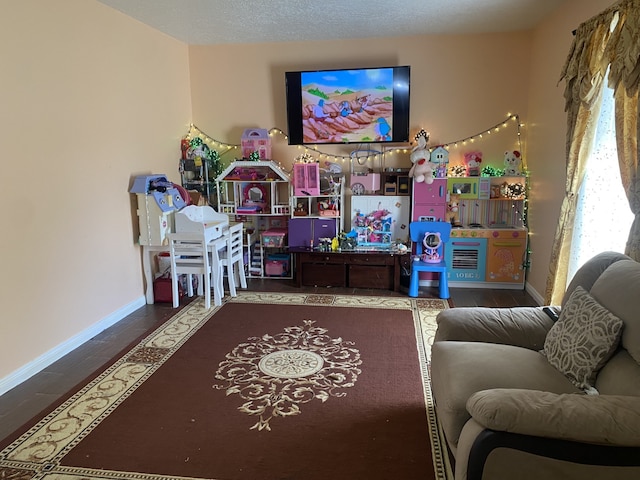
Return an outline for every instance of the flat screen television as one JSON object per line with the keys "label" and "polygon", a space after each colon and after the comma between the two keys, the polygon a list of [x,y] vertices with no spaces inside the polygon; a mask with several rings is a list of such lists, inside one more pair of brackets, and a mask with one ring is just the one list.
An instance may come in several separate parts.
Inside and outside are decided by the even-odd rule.
{"label": "flat screen television", "polygon": [[409,141],[410,80],[410,66],[285,72],[288,135],[289,145],[319,144],[389,143]]}

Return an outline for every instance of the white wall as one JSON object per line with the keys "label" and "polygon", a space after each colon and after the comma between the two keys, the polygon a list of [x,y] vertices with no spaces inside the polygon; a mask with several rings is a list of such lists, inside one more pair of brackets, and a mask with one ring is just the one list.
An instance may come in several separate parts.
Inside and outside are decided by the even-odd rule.
{"label": "white wall", "polygon": [[135,174],[166,173],[176,182],[180,137],[186,133],[191,119],[188,54],[187,46],[93,0],[23,0],[4,3],[0,17],[0,132],[3,209],[1,244],[3,274],[0,278],[0,304],[4,307],[0,324],[0,385],[8,388],[17,370],[87,334],[144,303],[140,248],[136,245],[137,225],[132,197],[127,191]]}

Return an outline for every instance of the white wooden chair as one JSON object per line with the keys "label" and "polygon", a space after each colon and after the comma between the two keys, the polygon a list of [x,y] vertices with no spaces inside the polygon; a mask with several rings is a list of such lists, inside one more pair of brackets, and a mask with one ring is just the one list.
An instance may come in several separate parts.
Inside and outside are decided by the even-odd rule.
{"label": "white wooden chair", "polygon": [[192,275],[195,274],[201,278],[199,285],[203,285],[203,290],[205,301],[205,308],[211,308],[211,278],[212,270],[208,250],[208,245],[202,232],[183,232],[168,234],[170,249],[173,307],[179,307],[178,287],[179,275],[184,274],[188,274],[188,295],[193,297]]}
{"label": "white wooden chair", "polygon": [[233,298],[238,295],[236,289],[238,280],[242,288],[246,289],[247,285],[245,272],[243,244],[243,223],[237,223],[229,227],[226,250],[220,252],[220,264],[226,269],[230,294]]}
{"label": "white wooden chair", "polygon": [[222,304],[222,299],[224,296],[223,278],[224,270],[220,257],[222,252],[226,251],[228,240],[228,230],[224,235],[208,243],[208,249],[210,256],[209,260],[211,267],[211,284],[214,294],[214,304],[218,306]]}

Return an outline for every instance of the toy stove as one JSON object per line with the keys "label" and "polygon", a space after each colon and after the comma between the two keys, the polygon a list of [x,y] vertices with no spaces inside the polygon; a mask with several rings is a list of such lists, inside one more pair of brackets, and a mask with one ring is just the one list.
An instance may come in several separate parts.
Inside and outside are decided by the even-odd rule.
{"label": "toy stove", "polygon": [[494,224],[487,227],[481,226],[474,227],[468,226],[462,228],[452,229],[450,239],[446,247],[446,259],[449,269],[449,279],[453,281],[480,281],[524,285],[524,267],[527,244],[527,228],[503,224]]}
{"label": "toy stove", "polygon": [[475,230],[488,228],[484,225],[479,223],[472,223],[464,225],[464,224],[459,223],[455,223],[453,224],[452,225],[452,229],[466,229]]}

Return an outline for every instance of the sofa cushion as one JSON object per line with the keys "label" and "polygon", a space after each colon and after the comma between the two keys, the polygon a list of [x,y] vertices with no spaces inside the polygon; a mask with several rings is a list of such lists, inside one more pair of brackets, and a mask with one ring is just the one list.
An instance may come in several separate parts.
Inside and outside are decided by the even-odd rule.
{"label": "sofa cushion", "polygon": [[544,353],[551,364],[564,374],[578,387],[584,389],[589,389],[593,387],[597,373],[617,349],[623,324],[622,320],[600,305],[586,290],[578,286],[573,292],[561,312],[559,319],[548,332],[544,345]]}
{"label": "sofa cushion", "polygon": [[577,393],[581,392],[565,376],[547,362],[546,358],[537,351],[515,346],[477,342],[442,341],[434,343],[432,350],[432,363],[431,367],[432,387],[438,416],[450,446],[454,452],[462,428],[470,416],[466,409],[466,403],[472,394],[478,391],[495,388],[516,388],[547,391],[557,393]]}
{"label": "sofa cushion", "polygon": [[622,347],[627,350],[633,359],[640,365],[640,315],[637,314],[640,310],[640,263],[630,260],[616,262],[607,268],[593,285],[590,293],[599,303],[621,319],[624,323],[621,342]]}
{"label": "sofa cushion", "polygon": [[548,331],[554,323],[541,307],[524,307],[502,308],[480,307],[458,307],[441,311],[436,317],[437,327],[435,341],[451,340],[460,341],[469,341],[506,344],[520,346],[538,351],[542,349]]}
{"label": "sofa cushion", "polygon": [[624,395],[640,397],[640,366],[629,354],[626,350],[619,348],[617,351],[599,372],[596,379],[596,388],[601,395]]}
{"label": "sofa cushion", "polygon": [[600,253],[587,261],[576,273],[567,287],[566,291],[561,303],[563,309],[571,294],[577,286],[583,287],[586,291],[590,291],[595,282],[598,280],[604,271],[617,262],[623,260],[630,261],[630,257],[618,252],[609,251]]}

